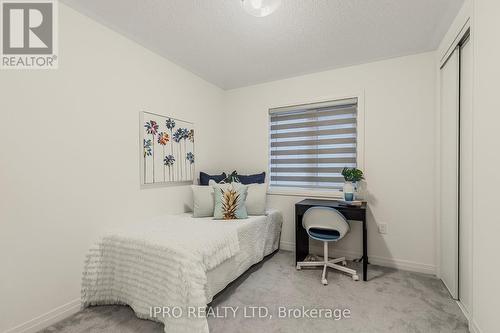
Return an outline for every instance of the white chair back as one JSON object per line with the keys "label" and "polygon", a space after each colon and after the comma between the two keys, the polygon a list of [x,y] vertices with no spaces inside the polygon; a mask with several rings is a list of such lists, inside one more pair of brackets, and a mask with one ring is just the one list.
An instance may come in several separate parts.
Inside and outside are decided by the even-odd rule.
{"label": "white chair back", "polygon": [[337,240],[339,240],[345,236],[350,229],[349,225],[347,221],[343,215],[333,208],[329,207],[310,207],[304,214],[302,222],[303,226],[309,234],[309,229],[314,228],[318,229],[331,230],[336,230],[340,235]]}

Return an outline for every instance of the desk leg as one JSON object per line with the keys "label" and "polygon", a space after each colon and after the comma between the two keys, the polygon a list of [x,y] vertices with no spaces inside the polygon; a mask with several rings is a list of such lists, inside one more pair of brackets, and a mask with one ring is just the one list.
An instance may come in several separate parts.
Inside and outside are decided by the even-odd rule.
{"label": "desk leg", "polygon": [[363,281],[367,281],[367,274],[368,258],[367,239],[367,229],[366,216],[365,219],[363,221]]}
{"label": "desk leg", "polygon": [[296,263],[302,261],[306,258],[309,253],[309,238],[306,231],[302,226],[302,215],[296,214],[296,241],[295,245],[296,249]]}

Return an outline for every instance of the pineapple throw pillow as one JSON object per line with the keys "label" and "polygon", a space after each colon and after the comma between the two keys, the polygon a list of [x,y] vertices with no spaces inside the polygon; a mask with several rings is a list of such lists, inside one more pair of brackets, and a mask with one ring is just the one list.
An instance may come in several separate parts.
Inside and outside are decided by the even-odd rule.
{"label": "pineapple throw pillow", "polygon": [[215,196],[214,219],[232,220],[237,219],[244,219],[248,217],[245,203],[248,191],[248,186],[237,183],[233,183],[229,184],[212,184]]}

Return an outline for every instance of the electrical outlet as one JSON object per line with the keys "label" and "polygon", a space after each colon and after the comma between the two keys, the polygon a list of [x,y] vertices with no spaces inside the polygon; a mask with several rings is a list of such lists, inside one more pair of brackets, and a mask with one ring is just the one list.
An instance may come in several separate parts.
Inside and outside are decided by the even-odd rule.
{"label": "electrical outlet", "polygon": [[378,224],[379,233],[382,234],[387,234],[387,224]]}

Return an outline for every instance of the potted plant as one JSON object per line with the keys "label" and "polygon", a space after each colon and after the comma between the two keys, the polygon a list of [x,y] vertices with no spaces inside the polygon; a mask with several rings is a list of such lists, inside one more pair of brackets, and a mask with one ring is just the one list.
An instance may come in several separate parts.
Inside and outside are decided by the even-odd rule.
{"label": "potted plant", "polygon": [[342,175],[345,179],[345,183],[343,188],[344,196],[344,200],[349,201],[354,200],[354,194],[356,190],[357,186],[357,182],[358,182],[364,179],[362,171],[356,168],[344,168],[342,171]]}

